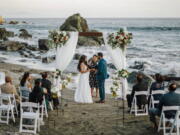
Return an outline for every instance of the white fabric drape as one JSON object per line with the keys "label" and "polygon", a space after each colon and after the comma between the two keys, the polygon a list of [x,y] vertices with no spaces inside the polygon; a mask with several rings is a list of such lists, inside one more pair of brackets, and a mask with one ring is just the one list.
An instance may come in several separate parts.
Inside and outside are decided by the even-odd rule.
{"label": "white fabric drape", "polygon": [[[125,50],[119,48],[113,49],[112,48],[107,42],[108,42],[107,39],[108,34],[107,33],[103,33],[104,43],[105,41],[105,46],[109,54],[112,59],[113,63],[117,69],[117,70],[126,69],[126,49],[123,49]],[[123,88],[122,93],[123,95],[121,96],[125,99],[126,99],[126,95],[128,88],[128,86],[127,79],[122,79]]]}
{"label": "white fabric drape", "polygon": [[[78,38],[78,32],[70,32],[70,38],[63,47],[57,47],[56,53],[56,57],[55,68],[60,70],[62,72],[65,70],[73,58],[77,44]],[[57,91],[61,89],[61,79],[59,76],[58,78],[54,78],[53,85],[55,90]],[[61,96],[60,90],[58,93],[58,96]]]}
{"label": "white fabric drape", "polygon": [[70,32],[70,38],[67,42],[63,47],[59,47],[57,48],[56,57],[56,69],[58,69],[63,72],[67,67],[73,58],[73,56],[74,56],[77,43],[78,39],[78,32]]}

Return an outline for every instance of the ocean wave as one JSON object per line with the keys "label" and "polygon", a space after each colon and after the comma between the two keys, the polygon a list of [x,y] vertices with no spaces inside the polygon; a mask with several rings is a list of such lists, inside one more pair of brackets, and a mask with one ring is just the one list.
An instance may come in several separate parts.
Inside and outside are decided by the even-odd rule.
{"label": "ocean wave", "polygon": [[172,31],[170,30],[180,31],[180,27],[129,27],[126,29],[131,30],[146,30],[144,31],[148,30],[159,31]]}
{"label": "ocean wave", "polygon": [[[153,27],[147,26],[149,27],[128,27],[126,28],[130,31],[149,31],[147,30],[156,31],[180,31],[180,27],[166,27],[152,26]],[[107,30],[113,30],[114,31],[115,30],[116,31],[120,29],[121,28],[123,27],[97,27],[98,29]]]}

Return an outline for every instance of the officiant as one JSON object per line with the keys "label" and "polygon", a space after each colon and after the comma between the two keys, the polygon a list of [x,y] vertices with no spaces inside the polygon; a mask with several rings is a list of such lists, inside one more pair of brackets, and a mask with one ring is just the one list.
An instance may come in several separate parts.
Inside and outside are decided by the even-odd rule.
{"label": "officiant", "polygon": [[94,55],[88,62],[89,67],[90,69],[94,69],[95,70],[91,70],[89,76],[89,84],[91,88],[91,94],[93,98],[93,93],[95,88],[96,90],[96,99],[98,96],[98,82],[96,77],[97,63],[98,59],[97,55]]}

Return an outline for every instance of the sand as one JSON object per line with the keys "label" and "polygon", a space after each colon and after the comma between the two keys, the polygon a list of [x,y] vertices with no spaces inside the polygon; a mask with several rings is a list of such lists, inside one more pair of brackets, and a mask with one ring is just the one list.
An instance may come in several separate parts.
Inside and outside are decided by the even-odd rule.
{"label": "sand", "polygon": [[[151,125],[148,116],[140,116],[136,117],[127,113],[128,110],[126,106],[125,113],[125,122],[123,126],[122,116],[122,102],[120,101],[116,102],[110,95],[106,95],[106,104],[99,104],[95,103],[91,104],[79,104],[74,102],[73,99],[74,91],[67,89],[62,90],[63,95],[62,106],[59,107],[59,110],[49,111],[49,118],[45,118],[45,125],[41,127],[41,131],[37,134],[44,135],[154,135],[158,134],[152,130]],[[13,77],[15,83],[17,87],[19,83],[19,78],[23,73],[25,71],[29,71],[32,73],[39,73],[43,71],[40,71],[31,69],[21,66],[4,63],[0,63],[0,71],[5,72]],[[14,134],[18,135],[19,125],[19,120],[20,119],[16,118],[16,122],[17,123],[13,124],[12,120],[8,126],[4,124],[0,124],[0,135]],[[94,102],[99,99],[94,98]],[[21,135],[26,135],[25,133]]]}

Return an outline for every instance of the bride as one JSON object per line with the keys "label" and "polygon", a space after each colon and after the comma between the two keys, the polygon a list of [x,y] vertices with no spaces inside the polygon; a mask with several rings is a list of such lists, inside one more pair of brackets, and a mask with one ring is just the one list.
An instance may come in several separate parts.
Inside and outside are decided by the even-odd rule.
{"label": "bride", "polygon": [[77,68],[80,73],[80,75],[78,87],[75,92],[75,98],[74,96],[75,102],[82,103],[93,103],[92,96],[91,97],[91,92],[89,84],[89,72],[90,70],[88,68],[87,61],[87,57],[84,55],[82,55],[79,61]]}

